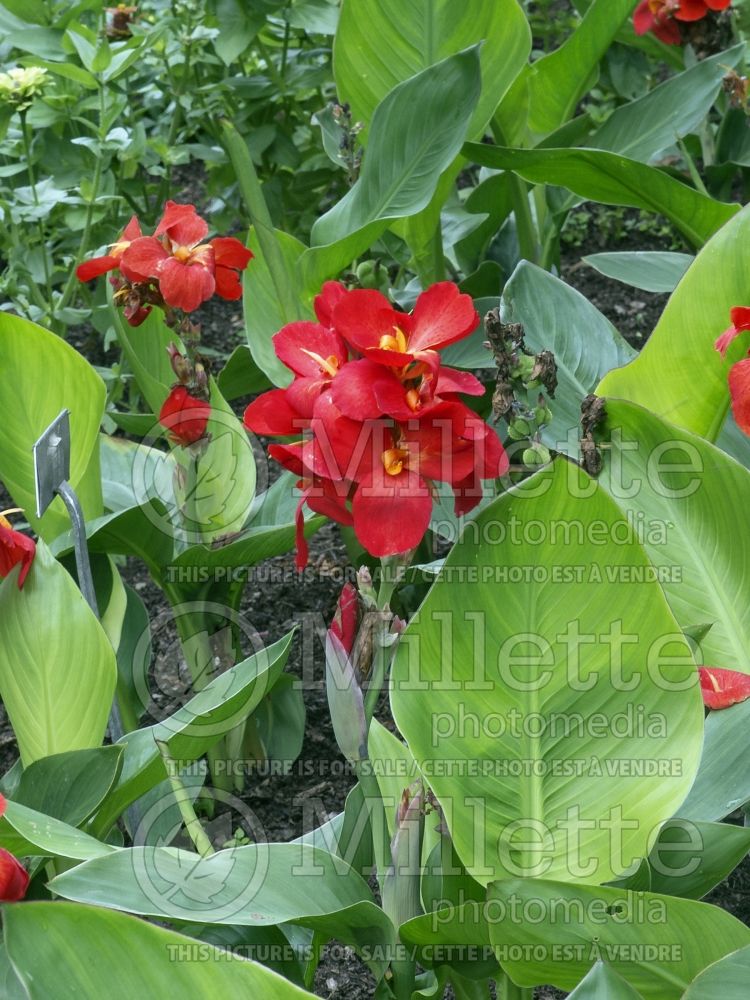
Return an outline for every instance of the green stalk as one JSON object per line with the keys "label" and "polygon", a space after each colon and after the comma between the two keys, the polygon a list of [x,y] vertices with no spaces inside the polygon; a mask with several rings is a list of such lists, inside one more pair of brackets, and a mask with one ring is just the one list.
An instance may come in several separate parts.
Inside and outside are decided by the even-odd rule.
{"label": "green stalk", "polygon": [[689,152],[683,138],[677,138],[677,144],[686,162],[690,176],[697,190],[709,197],[709,194],[692,157]]}
{"label": "green stalk", "polygon": [[[61,311],[68,304],[77,281],[75,269],[82,259],[88,248],[95,204],[98,197],[102,176],[102,157],[101,152],[96,158],[95,168],[92,183],[91,196],[88,203],[84,227],[76,257],[58,303],[57,311]],[[99,79],[99,143],[104,141],[104,127],[106,112],[106,88]]]}
{"label": "green stalk", "polygon": [[[521,257],[534,263],[539,263],[540,243],[539,231],[535,225],[529,204],[528,193],[528,187],[521,177],[513,172],[509,172],[509,180],[511,196]],[[499,145],[506,145],[506,141],[500,124],[497,118],[493,118],[490,125],[494,140]]]}
{"label": "green stalk", "polygon": [[291,322],[300,317],[299,306],[285,263],[283,253],[275,231],[255,168],[245,142],[232,123],[225,119],[221,123],[223,143],[234,169],[242,197],[252,224],[255,230],[263,257],[269,270],[276,294],[285,322]]}
{"label": "green stalk", "polygon": [[176,800],[186,829],[198,853],[205,858],[215,853],[213,847],[196,814],[191,800],[179,776],[179,770],[175,762],[170,755],[167,743],[156,739],[156,743],[162,757],[169,782]]}
{"label": "green stalk", "polygon": [[[31,139],[27,122],[27,113],[25,108],[20,113],[24,150],[24,154],[26,159],[27,173],[35,206],[39,208],[39,203],[35,173],[33,167],[31,153]],[[43,222],[40,218],[37,223],[40,241],[47,296],[47,312],[51,311],[51,298],[52,294],[49,269],[48,264],[46,242]]]}

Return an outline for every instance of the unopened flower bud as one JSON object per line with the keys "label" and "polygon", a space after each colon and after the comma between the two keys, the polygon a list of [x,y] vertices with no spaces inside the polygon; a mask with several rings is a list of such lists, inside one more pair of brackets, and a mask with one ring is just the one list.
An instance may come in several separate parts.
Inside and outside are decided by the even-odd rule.
{"label": "unopened flower bud", "polygon": [[34,97],[42,92],[48,75],[44,68],[32,66],[30,67],[15,67],[6,72],[0,74],[0,100],[12,105],[18,110],[23,110],[29,107]]}
{"label": "unopened flower bud", "polygon": [[173,371],[181,383],[186,384],[190,381],[191,368],[187,359],[180,352],[174,344],[170,343],[167,348],[168,353]]}

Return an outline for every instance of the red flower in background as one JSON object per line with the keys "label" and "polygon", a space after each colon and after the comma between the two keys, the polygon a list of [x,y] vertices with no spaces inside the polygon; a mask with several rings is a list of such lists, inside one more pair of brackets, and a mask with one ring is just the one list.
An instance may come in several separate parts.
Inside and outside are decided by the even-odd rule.
{"label": "red flower in background", "polygon": [[18,588],[22,588],[32,564],[36,550],[35,542],[24,534],[13,529],[10,523],[4,515],[0,513],[0,578],[5,578],[15,566],[20,564],[21,568],[18,579]]}
{"label": "red flower in background", "polygon": [[681,40],[680,30],[677,21],[687,22],[700,20],[711,11],[720,11],[729,7],[732,0],[642,0],[634,12],[633,22],[636,33],[640,35],[650,32],[667,44],[680,44]]}
{"label": "red flower in background", "polygon": [[300,478],[301,499],[297,514],[298,567],[307,561],[302,518],[303,505],[353,527],[360,542],[371,554],[382,557],[415,549],[430,524],[435,482],[450,483],[455,493],[457,514],[473,509],[482,497],[481,481],[505,474],[509,462],[495,431],[457,398],[460,393],[480,395],[485,389],[473,375],[442,366],[438,349],[472,333],[479,321],[472,300],[450,282],[436,284],[421,294],[411,315],[397,311],[381,293],[367,290],[347,291],[343,286],[328,282],[315,304],[319,323],[300,322],[287,325],[273,338],[277,354],[295,376],[290,386],[264,394],[246,408],[244,424],[257,433],[304,439],[269,447],[269,454]]}
{"label": "red flower in background", "polygon": [[193,311],[215,293],[226,299],[238,299],[242,294],[239,272],[245,269],[253,255],[239,240],[231,237],[219,237],[206,243],[202,242],[208,234],[208,225],[197,213],[193,205],[182,205],[168,201],[162,218],[152,236],[142,237],[133,241],[124,252],[120,264],[120,270],[128,280],[138,282],[157,280],[161,294],[167,305],[189,312]]}
{"label": "red flower in background", "polygon": [[[15,902],[24,898],[29,884],[29,875],[23,865],[6,849],[0,847],[0,902]],[[0,794],[0,817],[4,814],[7,807],[7,800]]]}
{"label": "red flower in background", "polygon": [[715,710],[725,709],[734,704],[747,700],[750,696],[750,676],[740,672],[726,669],[710,667],[700,667],[699,672],[701,691],[705,705],[709,708]]}
{"label": "red flower in background", "polygon": [[160,304],[191,313],[215,293],[227,300],[239,299],[242,294],[240,275],[254,255],[238,239],[231,237],[217,237],[207,242],[203,242],[208,233],[208,225],[196,212],[195,206],[167,201],[163,215],[152,236],[143,236],[137,219],[133,216],[118,242],[111,247],[109,254],[82,263],[75,271],[80,280],[86,281],[109,271],[120,271],[118,294],[133,299],[125,313],[129,323],[136,326],[148,313],[144,303]]}
{"label": "red flower in background", "polygon": [[159,422],[170,432],[169,436],[175,444],[185,446],[193,444],[204,437],[211,410],[209,401],[191,395],[185,385],[175,385],[160,410]]}
{"label": "red flower in background", "polygon": [[[733,415],[737,424],[744,433],[750,435],[750,357],[742,360],[733,365],[728,374],[728,381],[730,392]],[[750,331],[750,307],[735,307],[730,310],[731,325],[714,343],[715,348],[724,358],[731,343],[743,332]]]}

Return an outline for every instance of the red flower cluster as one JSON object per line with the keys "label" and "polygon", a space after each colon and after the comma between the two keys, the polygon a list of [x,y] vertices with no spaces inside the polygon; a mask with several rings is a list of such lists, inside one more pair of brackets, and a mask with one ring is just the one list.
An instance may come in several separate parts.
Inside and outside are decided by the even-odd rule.
{"label": "red flower cluster", "polygon": [[710,667],[700,667],[699,672],[701,691],[705,705],[712,710],[721,710],[746,700],[750,697],[750,675],[726,669]]}
{"label": "red flower cluster", "polygon": [[34,558],[36,550],[35,542],[24,534],[13,529],[10,523],[4,515],[0,513],[0,578],[5,578],[16,565],[20,564],[21,568],[18,577],[18,588],[22,588]]}
{"label": "red flower cluster", "polygon": [[[729,372],[728,379],[732,403],[732,409],[737,424],[744,433],[750,435],[750,356],[734,364]],[[742,332],[750,331],[750,307],[735,307],[730,311],[731,325],[715,342],[715,348],[724,358],[731,343]]]}
{"label": "red flower cluster", "polygon": [[[29,884],[29,875],[23,865],[6,849],[0,847],[0,902],[15,902],[24,898]],[[0,818],[4,813],[7,807],[7,800],[0,794]]]}
{"label": "red flower cluster", "polygon": [[634,12],[633,22],[636,33],[640,35],[650,32],[667,44],[680,44],[681,38],[678,21],[688,22],[700,20],[711,11],[720,11],[729,7],[732,0],[642,0]]}
{"label": "red flower cluster", "polygon": [[485,387],[472,375],[443,366],[438,350],[469,335],[480,323],[471,298],[449,282],[435,284],[419,296],[412,314],[399,313],[381,293],[373,290],[348,291],[340,284],[328,281],[314,303],[318,322],[296,322],[283,327],[273,338],[277,355],[296,377],[288,388],[269,391],[249,405],[245,413],[245,426],[260,435],[304,437],[295,443],[270,446],[269,454],[299,477],[302,494],[297,516],[298,567],[308,561],[301,514],[304,502],[314,511],[353,527],[360,542],[371,554],[382,557],[408,551],[419,544],[430,522],[434,481],[452,485],[458,515],[472,509],[481,499],[481,480],[497,478],[507,472],[508,460],[495,431],[459,400],[459,394],[482,395]]}
{"label": "red flower cluster", "polygon": [[76,273],[80,281],[88,281],[102,274],[113,271],[119,272],[113,281],[117,288],[116,296],[124,305],[126,318],[131,325],[136,326],[143,322],[155,303],[191,313],[215,293],[226,299],[241,298],[240,272],[246,268],[253,255],[240,241],[232,237],[218,237],[203,243],[208,233],[208,224],[198,215],[194,205],[183,205],[167,201],[163,215],[152,236],[143,236],[138,218],[133,216],[117,242],[111,246],[108,254],[86,261],[78,266]]}

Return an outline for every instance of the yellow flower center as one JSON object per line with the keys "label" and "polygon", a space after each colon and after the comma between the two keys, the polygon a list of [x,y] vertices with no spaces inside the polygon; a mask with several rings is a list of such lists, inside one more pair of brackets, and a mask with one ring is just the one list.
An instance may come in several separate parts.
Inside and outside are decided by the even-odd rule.
{"label": "yellow flower center", "polygon": [[388,475],[395,476],[401,473],[408,458],[408,453],[405,449],[395,448],[385,450],[382,455],[382,459],[384,467]]}
{"label": "yellow flower center", "polygon": [[339,360],[335,355],[331,355],[324,359],[318,354],[303,348],[302,352],[307,355],[317,363],[320,369],[321,373],[326,374],[332,378],[336,375],[339,369]]}
{"label": "yellow flower center", "polygon": [[386,334],[381,337],[379,343],[380,350],[388,350],[403,353],[407,353],[407,339],[405,333],[397,326],[393,326],[393,334]]}

